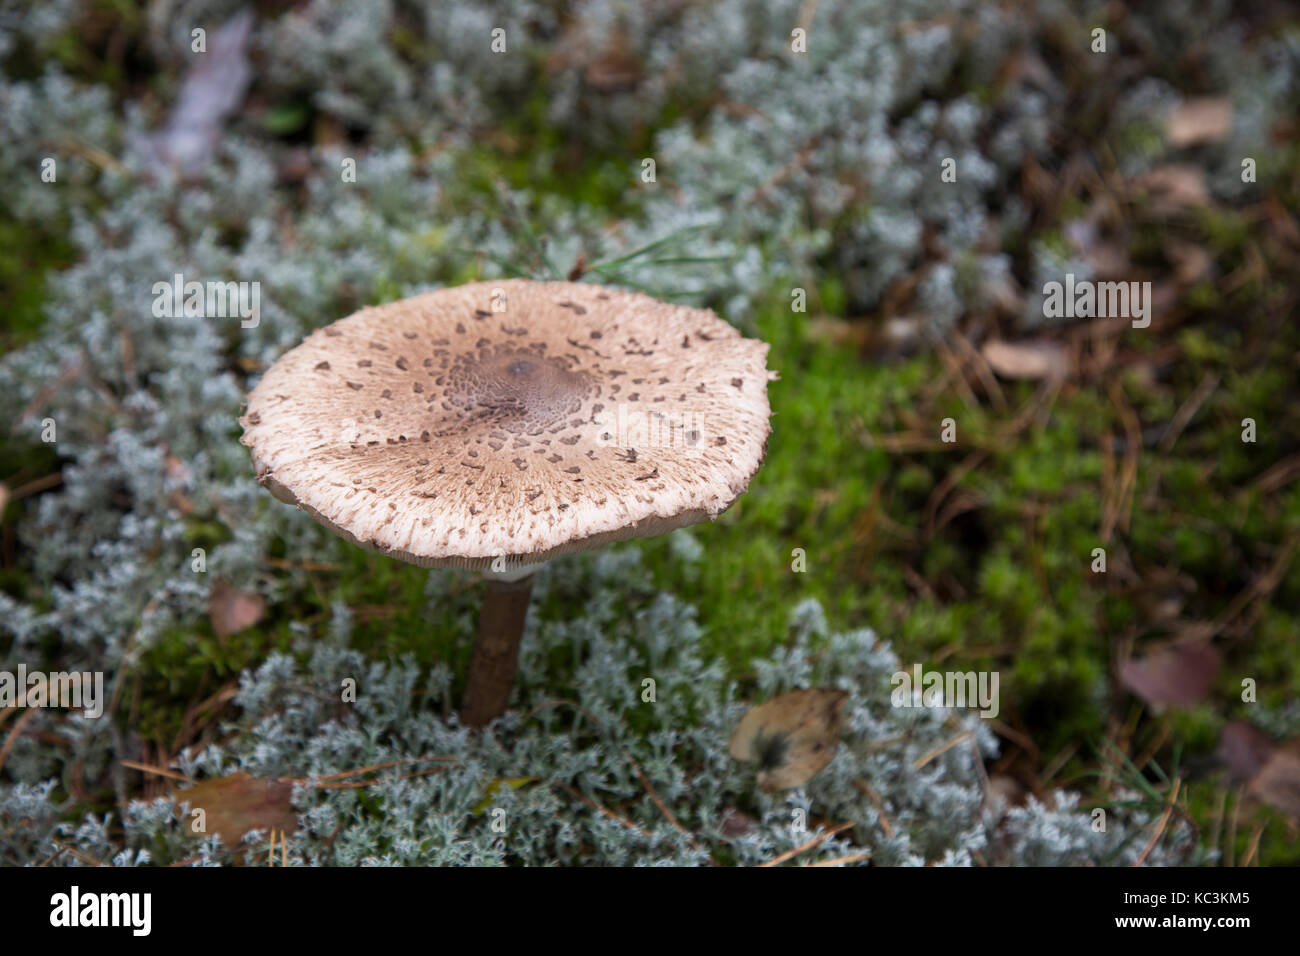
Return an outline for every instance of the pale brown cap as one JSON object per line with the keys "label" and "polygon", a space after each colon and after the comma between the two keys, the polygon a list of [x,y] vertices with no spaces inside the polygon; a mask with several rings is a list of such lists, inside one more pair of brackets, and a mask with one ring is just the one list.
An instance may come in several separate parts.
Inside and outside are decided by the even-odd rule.
{"label": "pale brown cap", "polygon": [[242,442],[250,448],[259,478],[279,499],[298,505],[348,541],[423,566],[489,567],[496,558],[528,564],[616,540],[653,535],[718,516],[743,493],[762,461],[770,428],[765,343],[745,337],[710,311],[668,304],[647,296],[589,284],[512,280],[459,286],[365,309],[314,332],[274,363],[248,397]]}

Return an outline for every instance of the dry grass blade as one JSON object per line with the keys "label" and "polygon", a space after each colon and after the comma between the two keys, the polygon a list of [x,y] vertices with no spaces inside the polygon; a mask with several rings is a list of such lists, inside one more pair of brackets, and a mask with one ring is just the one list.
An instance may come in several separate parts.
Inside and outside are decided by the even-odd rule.
{"label": "dry grass blade", "polygon": [[26,723],[33,719],[38,711],[34,709],[28,709],[19,717],[0,748],[0,770],[2,770],[8,755],[23,730]]}
{"label": "dry grass blade", "polygon": [[816,847],[831,837],[852,827],[853,823],[844,823],[824,832],[803,844],[785,852],[766,862],[759,864],[759,868],[765,868],[774,867],[795,857],[809,849]]}
{"label": "dry grass blade", "polygon": [[947,367],[957,390],[969,408],[978,409],[980,405],[979,401],[967,377],[965,366],[961,360],[942,338],[935,336],[932,341],[936,352]]}
{"label": "dry grass blade", "polygon": [[893,828],[885,811],[882,799],[878,792],[865,781],[861,780],[854,780],[853,784],[856,789],[868,796],[876,809],[878,818],[887,837],[892,838],[894,834]]}
{"label": "dry grass blade", "polygon": [[63,845],[59,845],[58,849],[52,854],[40,862],[37,866],[42,868],[47,867],[59,857],[67,850],[67,847]]}
{"label": "dry grass blade", "polygon": [[1142,865],[1163,834],[1174,809],[1181,786],[1181,779],[1176,777],[1173,782],[1171,793],[1165,809],[1149,841],[1132,865],[1134,868]]}
{"label": "dry grass blade", "polygon": [[62,844],[56,844],[62,852],[66,851],[70,855],[89,866],[98,867],[102,867],[107,866],[107,864],[74,847]]}
{"label": "dry grass blade", "polygon": [[308,783],[314,786],[346,778],[393,767],[429,761],[455,763],[457,758],[439,755],[435,756],[405,758],[342,771],[319,777],[300,778],[294,782]]}
{"label": "dry grass blade", "polygon": [[1108,545],[1114,529],[1114,517],[1117,512],[1115,468],[1114,437],[1112,431],[1106,430],[1100,434],[1101,480],[1102,499],[1101,504],[1101,519],[1098,538],[1104,544]]}
{"label": "dry grass blade", "polygon": [[177,772],[167,769],[123,759],[119,762],[121,766],[138,771],[188,783],[193,782],[191,778]]}
{"label": "dry grass blade", "polygon": [[59,486],[63,483],[64,477],[61,470],[30,481],[11,490],[8,496],[10,501],[17,500]]}
{"label": "dry grass blade", "polygon": [[809,868],[839,866],[870,859],[872,855],[872,851],[864,851],[853,854],[828,860],[816,861],[802,865]]}
{"label": "dry grass blade", "polygon": [[423,777],[448,769],[447,767],[434,767],[405,774],[392,778],[375,779],[356,781],[342,781],[313,785],[314,789],[325,790],[359,789],[384,783]]}
{"label": "dry grass blade", "polygon": [[[689,838],[693,846],[700,847],[698,839],[681,825],[675,816],[658,795],[635,759],[623,747],[623,754],[633,768],[652,800],[674,828]],[[543,709],[558,706],[567,706],[580,713],[592,722],[594,726],[604,729],[600,721],[589,711],[574,702],[558,699],[544,701],[532,709],[525,717],[525,722]],[[575,790],[564,785],[560,785],[591,806],[631,827],[644,835],[649,836],[648,832],[614,815],[590,801]]]}
{"label": "dry grass blade", "polygon": [[981,353],[959,329],[953,328],[954,339],[961,350],[972,364],[974,370],[995,409],[1000,413],[1005,413],[1009,407],[1002,389],[989,363]]}
{"label": "dry grass blade", "polygon": [[986,451],[977,450],[966,457],[947,473],[932,493],[927,503],[925,511],[926,536],[932,538],[937,529],[936,521],[939,507],[955,487],[972,471],[981,465],[987,457]]}
{"label": "dry grass blade", "polygon": [[1196,413],[1217,387],[1220,380],[1219,376],[1207,372],[1191,395],[1184,402],[1176,412],[1158,446],[1162,453],[1169,453],[1180,436]]}
{"label": "dry grass blade", "polygon": [[697,848],[701,846],[696,837],[682,826],[670,809],[666,806],[652,786],[639,765],[630,754],[624,754],[637,774],[642,784],[653,801],[669,822],[677,831],[687,837],[691,844]]}
{"label": "dry grass blade", "polygon": [[1128,532],[1136,482],[1142,439],[1140,421],[1123,394],[1122,388],[1116,382],[1110,382],[1108,393],[1120,416],[1125,428],[1125,453],[1114,503],[1115,509],[1111,516],[1112,526],[1105,530],[1103,540],[1108,540],[1110,531],[1116,526],[1123,532]]}
{"label": "dry grass blade", "polygon": [[1262,836],[1266,828],[1266,824],[1262,821],[1257,823],[1253,829],[1248,847],[1247,852],[1240,865],[1243,867],[1247,867],[1251,865],[1257,853]]}
{"label": "dry grass blade", "polygon": [[1300,453],[1284,459],[1272,466],[1262,474],[1248,487],[1250,491],[1262,494],[1269,494],[1280,489],[1300,476]]}
{"label": "dry grass blade", "polygon": [[916,760],[913,765],[914,769],[918,770],[944,753],[963,742],[973,737],[972,731],[964,731]]}
{"label": "dry grass blade", "polygon": [[551,785],[559,788],[597,812],[646,838],[650,838],[651,834],[631,821],[613,812],[584,795],[575,788],[567,784],[556,782]]}
{"label": "dry grass blade", "polygon": [[1297,545],[1300,540],[1300,534],[1292,534],[1285,542],[1271,566],[1261,575],[1256,576],[1247,587],[1238,593],[1212,624],[1209,636],[1214,636],[1224,631],[1248,607],[1254,602],[1265,599],[1278,587],[1286,573]]}

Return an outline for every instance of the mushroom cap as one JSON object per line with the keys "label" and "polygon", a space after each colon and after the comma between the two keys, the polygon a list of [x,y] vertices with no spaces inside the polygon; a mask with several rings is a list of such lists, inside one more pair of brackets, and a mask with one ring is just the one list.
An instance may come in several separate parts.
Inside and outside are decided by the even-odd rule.
{"label": "mushroom cap", "polygon": [[539,562],[616,540],[653,535],[716,517],[742,494],[763,460],[770,428],[765,343],[745,337],[710,311],[668,304],[640,294],[590,284],[505,280],[457,286],[366,309],[313,332],[274,363],[249,395],[241,425],[260,480],[279,499],[299,506],[346,540],[418,565],[478,568]]}

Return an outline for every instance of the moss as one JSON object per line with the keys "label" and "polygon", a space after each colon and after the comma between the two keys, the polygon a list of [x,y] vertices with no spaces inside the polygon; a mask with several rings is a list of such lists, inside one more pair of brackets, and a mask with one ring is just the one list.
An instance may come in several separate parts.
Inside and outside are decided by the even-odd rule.
{"label": "moss", "polygon": [[40,229],[0,214],[0,317],[0,350],[10,351],[36,339],[43,324],[43,309],[47,276],[70,263],[73,254],[71,245],[65,237],[66,225],[62,230],[57,223],[44,224]]}

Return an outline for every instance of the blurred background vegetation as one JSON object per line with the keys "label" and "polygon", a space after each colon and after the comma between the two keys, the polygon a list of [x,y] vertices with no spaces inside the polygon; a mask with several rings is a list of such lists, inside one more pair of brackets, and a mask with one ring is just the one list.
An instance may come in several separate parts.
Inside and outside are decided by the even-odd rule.
{"label": "blurred background vegetation", "polygon": [[[1157,804],[1169,794],[1220,862],[1295,863],[1300,780],[1278,769],[1300,731],[1300,333],[1297,329],[1300,19],[1288,4],[859,2],[743,3],[152,3],[61,2],[3,5],[4,204],[0,216],[3,550],[0,577],[13,656],[33,648],[56,662],[63,645],[128,676],[119,688],[131,733],[114,752],[157,767],[217,739],[240,674],[347,608],[352,646],[376,660],[404,655],[463,674],[478,595],[468,574],[431,602],[428,572],[340,545],[258,493],[237,437],[238,400],[263,368],[303,333],[360,307],[440,285],[510,274],[609,282],[704,306],[771,344],[773,431],[766,462],[746,495],[713,526],[636,544],[648,575],[632,590],[667,591],[697,608],[704,650],[744,686],[759,659],[794,642],[789,609],[814,597],[835,629],[870,627],[907,663],[1002,673],[1001,749],[986,773],[1015,802],[1062,787],[1094,795],[1138,776]],[[180,272],[263,283],[262,325],[183,327],[145,318],[152,283]],[[1066,275],[1151,282],[1154,321],[1044,319],[1041,286]],[[539,597],[541,618],[562,618],[584,598],[558,587]],[[1269,740],[1246,755],[1225,728],[1243,720]],[[212,585],[187,573],[194,547],[210,553]],[[111,806],[111,794],[85,792],[76,809]],[[58,184],[40,182],[41,159],[58,159]],[[59,423],[58,445],[39,440],[46,416]],[[939,441],[945,418],[956,422],[957,443]],[[807,53],[791,51],[794,29],[806,30]],[[206,53],[192,52],[194,28],[206,29]],[[339,177],[345,158],[356,159],[356,183]],[[795,548],[805,549],[807,573],[791,571]],[[494,28],[505,29],[506,52],[491,52]],[[944,159],[955,158],[956,183],[940,179]]]}

